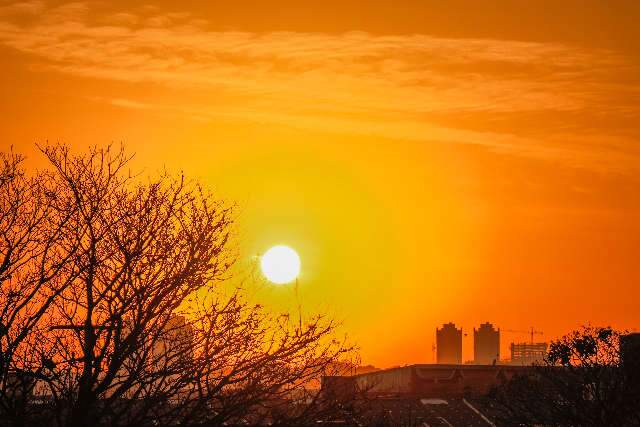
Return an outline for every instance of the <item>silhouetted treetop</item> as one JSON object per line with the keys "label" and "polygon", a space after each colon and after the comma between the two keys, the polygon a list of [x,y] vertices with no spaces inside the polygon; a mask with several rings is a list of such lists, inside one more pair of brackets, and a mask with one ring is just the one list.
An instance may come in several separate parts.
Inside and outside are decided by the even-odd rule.
{"label": "silhouetted treetop", "polygon": [[[108,421],[112,425],[142,425],[150,423],[221,423],[285,414],[289,424],[317,411],[316,395],[310,395],[308,385],[329,371],[334,362],[352,354],[353,348],[334,336],[337,324],[323,315],[293,318],[289,315],[275,315],[245,299],[239,290],[228,292],[220,287],[223,281],[232,279],[231,268],[239,253],[232,243],[234,232],[233,205],[219,199],[195,181],[164,172],[156,177],[134,176],[129,170],[130,158],[122,147],[90,148],[86,154],[74,154],[66,145],[51,145],[40,148],[51,167],[30,175],[23,170],[21,157],[11,153],[0,156],[0,376],[0,416],[19,424],[29,412],[28,395],[40,395],[42,413],[57,426],[89,426]],[[25,392],[15,394],[17,380]],[[279,410],[286,401],[288,411]]]}

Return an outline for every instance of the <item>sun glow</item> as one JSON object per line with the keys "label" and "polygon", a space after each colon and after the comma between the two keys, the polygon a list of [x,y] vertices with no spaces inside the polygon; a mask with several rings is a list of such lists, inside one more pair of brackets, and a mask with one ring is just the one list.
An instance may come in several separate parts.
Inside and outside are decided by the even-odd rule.
{"label": "sun glow", "polygon": [[268,280],[277,284],[283,284],[291,282],[298,277],[300,270],[300,259],[298,255],[294,250],[287,246],[279,245],[271,248],[264,253],[261,258],[261,268],[263,273]]}

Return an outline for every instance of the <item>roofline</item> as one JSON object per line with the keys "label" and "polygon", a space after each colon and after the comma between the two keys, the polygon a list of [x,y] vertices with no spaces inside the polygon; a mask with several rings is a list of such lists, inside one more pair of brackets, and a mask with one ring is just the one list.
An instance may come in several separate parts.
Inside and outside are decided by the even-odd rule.
{"label": "roofline", "polygon": [[490,364],[476,365],[478,364],[411,364],[409,365],[399,366],[353,375],[350,377],[358,377],[388,372],[410,368],[425,368],[448,369],[478,370],[485,369],[499,369],[503,368],[521,370],[532,367],[529,365],[521,365],[499,364],[494,365]]}

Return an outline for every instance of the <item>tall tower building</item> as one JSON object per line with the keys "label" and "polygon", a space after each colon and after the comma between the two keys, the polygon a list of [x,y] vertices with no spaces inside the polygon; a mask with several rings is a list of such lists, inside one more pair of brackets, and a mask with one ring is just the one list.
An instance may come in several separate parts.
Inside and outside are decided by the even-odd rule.
{"label": "tall tower building", "polygon": [[499,362],[500,358],[500,329],[496,330],[491,323],[487,322],[480,325],[479,329],[474,329],[474,364],[478,364],[487,365]]}
{"label": "tall tower building", "polygon": [[462,364],[462,329],[457,329],[454,323],[443,324],[442,328],[436,330],[436,338],[437,364]]}

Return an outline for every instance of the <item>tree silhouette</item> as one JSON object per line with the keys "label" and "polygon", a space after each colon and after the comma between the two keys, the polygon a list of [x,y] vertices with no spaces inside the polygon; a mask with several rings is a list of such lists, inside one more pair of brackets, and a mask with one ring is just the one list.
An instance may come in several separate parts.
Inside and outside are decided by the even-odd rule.
{"label": "tree silhouette", "polygon": [[488,396],[487,403],[495,413],[496,417],[507,425],[640,425],[640,416],[637,374],[626,369],[621,358],[621,333],[610,328],[594,327],[589,326],[573,332],[552,343],[543,364],[535,365],[527,374],[516,376],[506,383],[495,388]]}
{"label": "tree silhouette", "polygon": [[190,424],[222,425],[227,422],[255,422],[268,416],[274,423],[300,424],[327,409],[307,386],[331,369],[336,361],[352,353],[353,348],[333,338],[337,323],[323,316],[297,317],[271,314],[261,306],[248,303],[240,289],[228,291],[220,285],[229,276],[236,253],[229,241],[233,231],[233,209],[196,183],[165,173],[155,179],[142,180],[127,171],[130,158],[121,150],[93,148],[86,155],[74,155],[64,144],[41,148],[52,168],[29,179],[20,168],[21,157],[5,154],[2,172],[3,240],[0,247],[6,266],[0,270],[4,329],[11,329],[2,335],[3,416],[15,424],[25,422],[25,398],[18,399],[9,378],[30,378],[23,382],[41,398],[37,412],[59,426]]}
{"label": "tree silhouette", "polygon": [[79,275],[79,271],[71,262],[79,245],[78,237],[67,233],[74,213],[73,209],[63,210],[55,209],[55,190],[51,185],[51,174],[42,172],[32,177],[27,176],[22,166],[24,158],[10,151],[10,153],[0,153],[0,411],[19,424],[25,421],[26,396],[32,392],[37,379],[42,377],[49,363],[38,337],[55,301]]}

